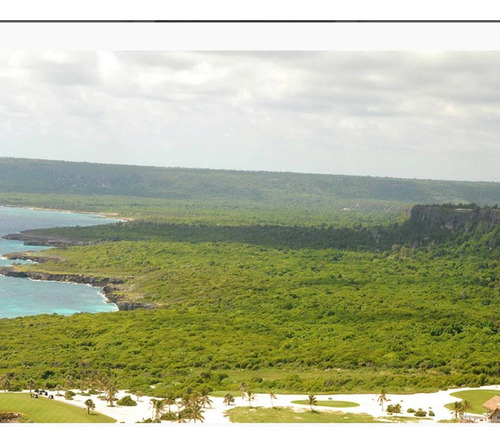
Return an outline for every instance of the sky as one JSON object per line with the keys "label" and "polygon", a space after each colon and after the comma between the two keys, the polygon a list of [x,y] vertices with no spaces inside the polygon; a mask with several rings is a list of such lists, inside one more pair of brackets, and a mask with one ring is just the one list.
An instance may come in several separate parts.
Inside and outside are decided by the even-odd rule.
{"label": "sky", "polygon": [[500,51],[282,51],[223,51],[180,52],[172,51],[4,51],[0,52],[0,156],[156,166],[278,171],[478,181],[500,181]]}

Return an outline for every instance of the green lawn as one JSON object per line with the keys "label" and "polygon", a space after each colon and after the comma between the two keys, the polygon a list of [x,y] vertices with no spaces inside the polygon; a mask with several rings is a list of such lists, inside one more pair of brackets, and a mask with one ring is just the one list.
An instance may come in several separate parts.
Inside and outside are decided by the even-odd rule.
{"label": "green lawn", "polygon": [[7,411],[23,413],[30,422],[41,423],[112,423],[117,421],[104,415],[93,412],[88,416],[87,410],[72,405],[42,397],[37,399],[31,398],[28,393],[0,393],[0,411]]}
{"label": "green lawn", "polygon": [[369,423],[382,422],[369,415],[338,412],[322,412],[303,410],[305,411],[294,411],[293,409],[281,407],[269,408],[255,407],[257,408],[240,407],[226,411],[226,414],[233,423]]}
{"label": "green lawn", "polygon": [[[355,402],[327,400],[327,401],[322,400],[318,400],[315,405],[316,406],[334,407],[337,408],[357,407],[360,405],[356,403]],[[296,400],[291,402],[295,404],[305,405],[309,405],[309,401],[305,400]]]}
{"label": "green lawn", "polygon": [[[450,394],[453,396],[470,402],[473,408],[469,412],[477,414],[484,414],[487,410],[481,405],[494,396],[500,395],[500,391],[496,390],[469,390],[467,391],[462,391]],[[446,404],[445,407],[451,410],[454,403]]]}

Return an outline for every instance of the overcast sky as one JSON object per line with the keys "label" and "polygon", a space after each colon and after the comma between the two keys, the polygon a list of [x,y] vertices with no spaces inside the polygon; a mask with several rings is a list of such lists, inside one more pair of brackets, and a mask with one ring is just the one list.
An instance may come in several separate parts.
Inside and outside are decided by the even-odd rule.
{"label": "overcast sky", "polygon": [[2,52],[0,56],[0,155],[4,156],[143,165],[301,172],[440,179],[500,181],[500,52],[130,52]]}

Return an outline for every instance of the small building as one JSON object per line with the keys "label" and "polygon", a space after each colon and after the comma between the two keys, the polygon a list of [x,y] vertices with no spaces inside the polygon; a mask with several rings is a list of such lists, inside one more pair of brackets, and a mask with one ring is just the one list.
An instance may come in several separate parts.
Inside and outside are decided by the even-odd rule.
{"label": "small building", "polygon": [[487,417],[487,422],[496,423],[500,423],[500,396],[494,396],[489,400],[482,405],[482,406],[488,410]]}

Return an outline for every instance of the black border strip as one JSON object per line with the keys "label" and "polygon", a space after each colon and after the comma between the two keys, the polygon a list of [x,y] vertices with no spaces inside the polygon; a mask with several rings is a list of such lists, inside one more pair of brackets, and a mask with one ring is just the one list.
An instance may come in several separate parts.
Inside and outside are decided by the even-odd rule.
{"label": "black border strip", "polygon": [[53,19],[41,20],[0,20],[0,23],[267,23],[314,23],[319,24],[323,23],[327,24],[334,23],[420,23],[430,23],[435,24],[440,23],[478,23],[482,24],[491,23],[500,23],[500,20],[421,20],[388,20],[384,19],[378,20],[350,20],[352,19],[344,20],[245,20],[222,20],[220,19],[210,20],[143,20],[139,19],[135,20],[72,20],[57,20]]}

